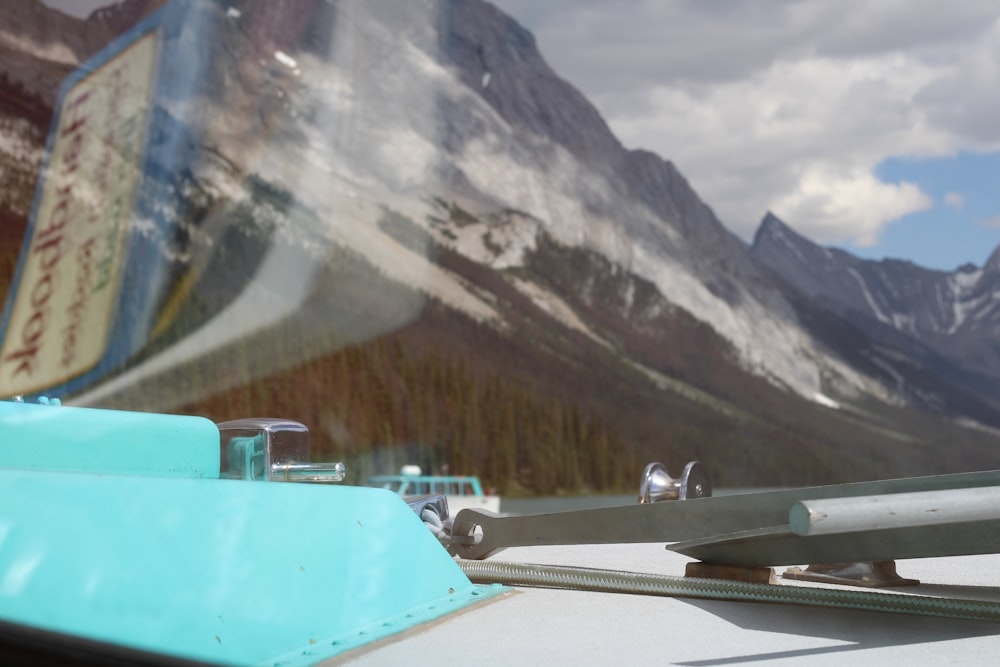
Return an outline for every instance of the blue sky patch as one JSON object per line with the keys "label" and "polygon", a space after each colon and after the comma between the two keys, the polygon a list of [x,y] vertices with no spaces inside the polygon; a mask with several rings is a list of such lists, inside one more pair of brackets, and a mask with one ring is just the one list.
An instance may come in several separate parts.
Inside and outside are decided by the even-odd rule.
{"label": "blue sky patch", "polygon": [[882,181],[890,183],[912,182],[933,199],[933,206],[926,210],[908,215],[890,224],[885,230],[878,244],[870,249],[844,245],[845,249],[859,256],[874,259],[885,257],[907,258],[929,268],[952,270],[968,261],[981,266],[1000,242],[1000,152],[984,153],[961,152],[953,156],[937,158],[888,158],[878,165],[875,173]]}

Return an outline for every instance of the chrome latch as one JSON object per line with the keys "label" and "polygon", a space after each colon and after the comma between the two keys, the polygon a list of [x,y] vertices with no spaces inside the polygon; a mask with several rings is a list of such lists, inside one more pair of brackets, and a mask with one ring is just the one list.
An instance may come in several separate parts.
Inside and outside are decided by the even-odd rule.
{"label": "chrome latch", "polygon": [[308,428],[301,423],[289,420],[272,418],[250,418],[219,423],[221,453],[220,476],[227,479],[241,479],[253,481],[303,482],[312,483],[333,483],[343,481],[346,471],[344,463],[310,463]]}

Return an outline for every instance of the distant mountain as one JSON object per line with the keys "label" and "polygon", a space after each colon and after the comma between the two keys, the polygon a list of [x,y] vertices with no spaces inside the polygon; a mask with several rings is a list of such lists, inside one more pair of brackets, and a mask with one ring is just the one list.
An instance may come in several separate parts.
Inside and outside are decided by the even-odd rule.
{"label": "distant mountain", "polygon": [[992,392],[984,391],[984,396],[997,401],[1000,386],[1000,245],[982,268],[969,264],[950,272],[927,269],[907,261],[888,259],[878,261],[861,259],[842,250],[822,247],[801,236],[769,212],[758,229],[751,250],[753,256],[778,274],[808,298],[840,315],[877,340],[888,339],[890,330],[927,347],[965,372],[992,380]]}

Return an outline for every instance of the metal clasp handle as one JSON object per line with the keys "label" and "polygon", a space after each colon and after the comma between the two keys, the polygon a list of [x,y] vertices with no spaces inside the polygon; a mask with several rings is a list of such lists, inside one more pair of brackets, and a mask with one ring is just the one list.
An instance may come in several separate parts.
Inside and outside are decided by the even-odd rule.
{"label": "metal clasp handle", "polygon": [[345,464],[338,462],[310,463],[308,428],[299,422],[273,418],[249,418],[219,423],[221,455],[220,474],[221,478],[267,481],[320,483],[342,482],[346,473]]}

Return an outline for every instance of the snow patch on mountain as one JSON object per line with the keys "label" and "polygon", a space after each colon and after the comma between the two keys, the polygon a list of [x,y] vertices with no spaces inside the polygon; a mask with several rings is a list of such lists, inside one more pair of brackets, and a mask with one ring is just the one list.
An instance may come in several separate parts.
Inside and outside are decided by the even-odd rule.
{"label": "snow patch on mountain", "polygon": [[841,407],[840,403],[825,395],[819,392],[818,392],[813,395],[813,401],[819,404],[832,409],[840,409]]}
{"label": "snow patch on mountain", "polygon": [[474,222],[462,224],[448,224],[446,228],[439,229],[429,226],[429,230],[435,237],[439,243],[453,248],[470,259],[498,270],[510,269],[524,265],[526,254],[536,249],[540,226],[539,222],[523,214],[512,211],[504,211],[497,213],[482,214]]}
{"label": "snow patch on mountain", "polygon": [[978,283],[984,272],[982,269],[976,269],[969,271],[958,271],[948,276],[948,282],[957,298],[975,287]]}
{"label": "snow patch on mountain", "polygon": [[893,321],[883,313],[872,294],[864,278],[853,267],[849,267],[847,271],[857,282],[862,294],[872,313],[879,321],[890,325]]}
{"label": "snow patch on mountain", "polygon": [[946,284],[951,294],[951,305],[952,321],[947,330],[947,335],[951,335],[959,330],[971,314],[974,320],[981,318],[987,311],[979,309],[985,304],[989,302],[993,296],[1000,296],[1000,294],[985,293],[977,297],[972,296],[984,272],[981,268],[969,271],[958,271],[948,276]]}

